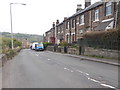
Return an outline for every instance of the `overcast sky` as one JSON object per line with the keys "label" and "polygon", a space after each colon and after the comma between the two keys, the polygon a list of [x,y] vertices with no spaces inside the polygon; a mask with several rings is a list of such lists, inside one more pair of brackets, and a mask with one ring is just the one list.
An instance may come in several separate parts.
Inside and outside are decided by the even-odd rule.
{"label": "overcast sky", "polygon": [[[13,32],[16,33],[36,34],[42,35],[52,27],[52,23],[59,19],[61,23],[62,22],[64,18],[64,17],[68,17],[72,15],[76,12],[77,4],[82,4],[83,8],[84,6],[84,0],[0,0],[0,31],[5,32],[11,32],[10,25],[10,3],[24,3],[28,4],[26,6],[18,4],[13,4],[12,6],[13,28]],[[99,0],[92,0],[92,4],[93,3]]]}

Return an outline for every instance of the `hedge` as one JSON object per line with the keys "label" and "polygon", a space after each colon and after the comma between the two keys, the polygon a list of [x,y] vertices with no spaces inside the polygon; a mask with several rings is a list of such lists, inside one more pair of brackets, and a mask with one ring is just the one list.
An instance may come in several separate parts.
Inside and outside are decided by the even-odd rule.
{"label": "hedge", "polygon": [[83,35],[84,46],[85,45],[90,47],[99,48],[109,49],[116,50],[120,50],[119,48],[119,44],[120,38],[119,40],[120,33],[120,29],[113,29],[115,30],[103,31],[95,31],[89,32]]}

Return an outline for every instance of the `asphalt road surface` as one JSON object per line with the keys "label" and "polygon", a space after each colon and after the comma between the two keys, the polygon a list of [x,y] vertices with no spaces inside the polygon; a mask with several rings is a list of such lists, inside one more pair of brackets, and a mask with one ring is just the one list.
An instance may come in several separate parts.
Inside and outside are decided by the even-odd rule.
{"label": "asphalt road surface", "polygon": [[67,55],[63,54],[46,51],[37,52],[32,50],[27,49],[23,49],[15,58],[14,56],[13,60],[8,61],[2,69],[2,87],[5,88],[117,88],[118,86],[118,67],[116,66],[111,65],[102,63],[85,60],[81,60],[78,58],[71,57]]}

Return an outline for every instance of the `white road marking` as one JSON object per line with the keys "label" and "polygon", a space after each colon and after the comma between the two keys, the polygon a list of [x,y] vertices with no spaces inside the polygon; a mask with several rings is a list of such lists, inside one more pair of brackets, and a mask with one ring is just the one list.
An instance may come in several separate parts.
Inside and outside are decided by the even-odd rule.
{"label": "white road marking", "polygon": [[116,88],[110,85],[104,84],[100,84],[100,85],[111,88]]}
{"label": "white road marking", "polygon": [[79,70],[75,70],[81,73],[83,73],[83,72]]}
{"label": "white road marking", "polygon": [[91,80],[89,79],[91,78],[87,77],[88,80]]}
{"label": "white road marking", "polygon": [[69,70],[71,69],[66,68],[66,70],[70,71]]}
{"label": "white road marking", "polygon": [[[92,78],[88,77],[90,75],[87,73],[83,72],[79,70],[76,70],[76,71],[81,73],[87,75],[87,77],[86,75],[87,79],[100,84],[100,85],[111,88],[116,88],[110,85],[101,83],[101,82]],[[70,70],[71,72],[75,72],[74,71],[69,69],[65,67],[64,69],[69,71]],[[55,54],[59,54],[60,56],[60,53],[53,53]],[[48,53],[52,53],[54,52],[50,52]]]}
{"label": "white road marking", "polygon": [[48,60],[50,60],[49,58]]}
{"label": "white road marking", "polygon": [[68,68],[63,68],[66,69]]}
{"label": "white road marking", "polygon": [[64,68],[64,69],[70,71],[70,72],[74,72],[74,71],[69,69],[65,67]]}
{"label": "white road marking", "polygon": [[104,84],[97,80],[93,79],[89,77],[87,77],[87,79],[100,84],[100,85],[111,88],[116,88],[112,86],[107,84]]}
{"label": "white road marking", "polygon": [[89,77],[88,78],[89,74],[84,72],[83,72],[79,70],[76,70],[76,71],[81,73],[87,75],[87,77],[86,75],[87,79],[100,84],[100,85],[111,88],[116,88],[112,86],[107,84],[104,84],[99,81]]}
{"label": "white road marking", "polygon": [[34,55],[39,56],[37,54]]}
{"label": "white road marking", "polygon": [[84,73],[88,76],[90,75],[88,73]]}
{"label": "white road marking", "polygon": [[100,83],[101,82],[94,79],[89,79],[94,82]]}
{"label": "white road marking", "polygon": [[76,70],[76,71],[86,75],[89,76],[89,74],[81,71],[80,70]]}

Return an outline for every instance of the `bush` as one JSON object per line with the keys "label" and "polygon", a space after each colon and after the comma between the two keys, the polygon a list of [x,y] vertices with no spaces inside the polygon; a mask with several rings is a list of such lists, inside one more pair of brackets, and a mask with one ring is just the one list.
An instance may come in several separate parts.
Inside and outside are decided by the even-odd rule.
{"label": "bush", "polygon": [[[11,48],[12,47],[11,44],[11,38],[2,37],[0,40],[2,40],[2,43],[0,44],[2,47],[2,53],[8,52]],[[22,46],[22,42],[14,38],[13,40],[14,44],[14,48],[21,47]]]}
{"label": "bush", "polygon": [[13,58],[16,54],[16,51],[14,50],[9,50],[9,51],[5,53],[5,54],[7,58],[7,60],[12,59],[12,56]]}
{"label": "bush", "polygon": [[58,45],[65,47],[63,46],[68,46],[68,43],[66,42],[62,42]]}
{"label": "bush", "polygon": [[79,45],[75,44],[70,47],[72,48],[78,48],[78,46]]}
{"label": "bush", "polygon": [[43,43],[45,49],[46,49],[48,45],[54,45],[52,43],[44,42]]}

